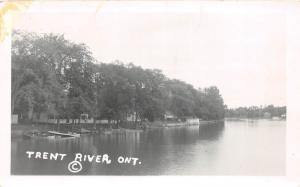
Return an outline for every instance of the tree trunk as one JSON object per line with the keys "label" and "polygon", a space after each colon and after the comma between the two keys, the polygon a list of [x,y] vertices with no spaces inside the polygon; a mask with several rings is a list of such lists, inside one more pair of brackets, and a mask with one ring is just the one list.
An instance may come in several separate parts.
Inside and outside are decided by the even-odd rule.
{"label": "tree trunk", "polygon": [[119,125],[121,120],[118,120],[117,123],[117,129],[119,129]]}
{"label": "tree trunk", "polygon": [[32,121],[33,119],[33,107],[30,107],[28,111],[28,117],[29,121]]}
{"label": "tree trunk", "polygon": [[78,122],[78,126],[80,129],[80,131],[82,127],[81,126],[81,121],[80,123],[81,119],[79,117]]}
{"label": "tree trunk", "polygon": [[59,118],[57,118],[57,122],[58,132],[60,131],[60,125]]}
{"label": "tree trunk", "polygon": [[139,128],[138,127],[137,123],[138,117],[137,112],[135,112],[135,129]]}
{"label": "tree trunk", "polygon": [[96,120],[94,116],[93,121],[94,128],[96,131]]}
{"label": "tree trunk", "polygon": [[75,123],[74,119],[72,119],[71,132],[73,132],[73,128]]}
{"label": "tree trunk", "polygon": [[109,118],[108,123],[109,128],[111,128],[111,118],[110,120]]}

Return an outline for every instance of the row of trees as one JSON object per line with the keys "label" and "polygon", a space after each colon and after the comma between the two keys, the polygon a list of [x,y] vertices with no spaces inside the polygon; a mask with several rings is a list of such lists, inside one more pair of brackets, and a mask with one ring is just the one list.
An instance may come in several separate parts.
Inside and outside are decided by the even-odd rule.
{"label": "row of trees", "polygon": [[38,119],[42,113],[57,118],[79,119],[82,113],[87,113],[95,119],[103,119],[114,120],[120,122],[126,119],[126,116],[134,114],[139,119],[152,121],[163,119],[165,112],[169,111],[180,118],[188,116],[192,116],[204,119],[219,119],[224,117],[224,107],[223,100],[217,88],[213,87],[202,89],[196,89],[191,85],[181,81],[167,78],[160,70],[152,69],[144,69],[131,63],[127,64],[117,61],[107,64],[98,62],[93,58],[92,54],[87,46],[83,44],[78,44],[65,39],[63,35],[26,33],[19,31],[14,31],[12,39],[12,113],[18,114],[20,119],[29,120]]}
{"label": "row of trees", "polygon": [[284,106],[277,106],[269,105],[267,106],[262,106],[258,107],[258,106],[245,107],[241,107],[233,109],[226,109],[225,116],[229,118],[266,118],[277,117],[281,117],[286,115],[286,107]]}

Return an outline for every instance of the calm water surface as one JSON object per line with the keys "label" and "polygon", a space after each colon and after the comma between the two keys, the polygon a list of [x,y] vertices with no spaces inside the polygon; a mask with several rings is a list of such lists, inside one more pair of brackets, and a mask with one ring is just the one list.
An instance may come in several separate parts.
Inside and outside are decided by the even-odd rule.
{"label": "calm water surface", "polygon": [[[77,153],[97,155],[108,154],[113,163],[107,164],[83,162],[83,169],[77,174],[82,175],[285,175],[285,121],[274,121],[262,120],[250,121],[246,120],[244,121],[226,121],[220,124],[201,126],[195,126],[153,129],[147,130],[143,132],[131,132],[110,134],[84,135],[77,139],[59,140],[42,140],[24,139],[20,136],[13,136],[12,140],[11,173],[15,175],[67,175],[71,174],[67,168],[69,162],[74,161],[74,154]],[[34,159],[28,159],[26,151],[43,151],[55,153],[58,152],[67,154],[66,158],[62,161]],[[131,164],[118,164],[116,159],[120,156],[136,157],[140,159],[141,163],[134,166]]]}

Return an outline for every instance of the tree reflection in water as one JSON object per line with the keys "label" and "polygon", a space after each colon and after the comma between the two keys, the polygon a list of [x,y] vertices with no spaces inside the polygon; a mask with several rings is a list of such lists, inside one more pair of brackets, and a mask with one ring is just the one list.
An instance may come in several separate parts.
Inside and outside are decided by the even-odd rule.
{"label": "tree reflection in water", "polygon": [[199,138],[197,139],[203,140],[207,140],[211,141],[218,140],[221,136],[225,128],[225,126],[224,122],[217,122],[219,123],[208,124],[204,124],[199,126]]}

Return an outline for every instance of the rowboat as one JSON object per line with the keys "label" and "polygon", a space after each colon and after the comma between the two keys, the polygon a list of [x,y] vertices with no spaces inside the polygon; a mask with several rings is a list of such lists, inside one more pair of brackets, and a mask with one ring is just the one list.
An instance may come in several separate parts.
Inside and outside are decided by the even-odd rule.
{"label": "rowboat", "polygon": [[54,131],[48,131],[48,133],[49,133],[56,136],[67,137],[80,137],[80,134],[71,132],[65,133]]}

